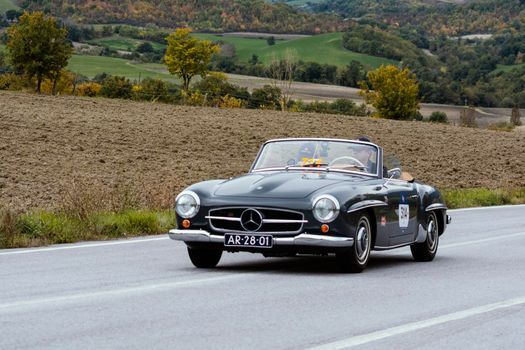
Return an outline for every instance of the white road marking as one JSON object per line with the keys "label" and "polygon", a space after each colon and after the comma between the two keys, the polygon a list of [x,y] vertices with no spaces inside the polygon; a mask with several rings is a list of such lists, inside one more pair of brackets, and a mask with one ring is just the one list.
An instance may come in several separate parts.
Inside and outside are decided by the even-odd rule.
{"label": "white road marking", "polygon": [[476,207],[468,208],[450,209],[446,211],[452,213],[456,212],[469,211],[483,210],[492,209],[505,209],[521,208],[525,209],[525,204],[522,204],[518,205],[506,205],[496,206]]}
{"label": "white road marking", "polygon": [[338,341],[321,345],[316,347],[310,348],[310,350],[328,350],[349,348],[354,346],[361,345],[380,340],[390,337],[415,331],[426,328],[483,314],[502,309],[525,304],[525,296],[516,298],[463,310],[424,320],[405,324],[370,333],[354,336]]}
{"label": "white road marking", "polygon": [[506,239],[517,237],[525,236],[525,232],[520,232],[516,233],[499,236],[497,236],[481,239],[469,241],[460,242],[456,243],[444,244],[439,246],[439,249],[450,248],[469,245],[477,244]]}
{"label": "white road marking", "polygon": [[73,245],[60,246],[56,246],[44,248],[37,248],[16,250],[0,251],[0,255],[9,255],[24,254],[46,252],[53,251],[66,250],[99,247],[116,245],[131,244],[159,241],[163,240],[167,240],[170,238],[166,236],[160,236],[162,237],[147,238],[124,240],[119,240],[106,242],[90,243],[85,243]]}
{"label": "white road marking", "polygon": [[145,285],[103,291],[99,291],[59,296],[4,303],[0,304],[0,314],[6,313],[14,309],[28,307],[30,308],[50,304],[59,304],[84,300],[107,297],[114,297],[134,295],[170,290],[215,282],[246,277],[247,273],[241,273],[239,274],[223,275],[221,276],[180,281]]}

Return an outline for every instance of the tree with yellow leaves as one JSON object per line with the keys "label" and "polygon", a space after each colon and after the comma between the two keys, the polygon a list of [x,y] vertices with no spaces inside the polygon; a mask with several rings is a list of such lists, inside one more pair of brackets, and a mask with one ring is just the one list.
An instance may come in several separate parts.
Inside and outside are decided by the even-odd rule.
{"label": "tree with yellow leaves", "polygon": [[419,108],[419,86],[414,74],[409,72],[408,68],[401,69],[393,65],[386,65],[368,73],[368,79],[371,85],[371,88],[363,81],[359,82],[360,89],[359,94],[365,98],[365,102],[372,105],[376,111],[375,115],[382,118],[401,120],[402,119],[412,119],[416,114]]}
{"label": "tree with yellow leaves", "polygon": [[208,70],[207,67],[211,59],[213,54],[217,53],[221,50],[218,45],[213,44],[209,41],[198,39],[190,36],[191,28],[177,28],[174,32],[167,37],[168,45],[165,56],[165,62],[170,73],[178,75],[183,81],[183,90],[187,92],[192,78],[197,75],[205,77]]}

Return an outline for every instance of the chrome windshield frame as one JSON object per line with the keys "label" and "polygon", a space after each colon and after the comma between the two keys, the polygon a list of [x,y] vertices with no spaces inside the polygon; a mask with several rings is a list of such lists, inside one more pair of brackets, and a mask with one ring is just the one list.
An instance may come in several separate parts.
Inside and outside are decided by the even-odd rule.
{"label": "chrome windshield frame", "polygon": [[[266,141],[260,148],[250,168],[249,173],[265,172],[272,171],[307,171],[326,172],[326,171],[342,173],[354,175],[366,176],[376,178],[383,178],[383,152],[382,148],[373,143],[369,142],[345,139],[327,138],[283,138],[279,139],[274,139]],[[255,169],[255,167],[261,155],[264,148],[270,143],[283,142],[287,142],[289,141],[295,142],[296,141],[304,142],[311,141],[342,142],[372,146],[376,149],[376,166],[377,164],[376,174],[340,169],[332,169],[325,167],[300,167],[292,166],[274,167]]]}

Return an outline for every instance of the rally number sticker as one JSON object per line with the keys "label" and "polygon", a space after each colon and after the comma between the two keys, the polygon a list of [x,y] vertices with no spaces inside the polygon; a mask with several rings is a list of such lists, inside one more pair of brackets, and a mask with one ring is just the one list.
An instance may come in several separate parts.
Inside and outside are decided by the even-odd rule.
{"label": "rally number sticker", "polygon": [[400,204],[399,207],[399,224],[400,228],[407,228],[409,223],[409,205],[407,204]]}

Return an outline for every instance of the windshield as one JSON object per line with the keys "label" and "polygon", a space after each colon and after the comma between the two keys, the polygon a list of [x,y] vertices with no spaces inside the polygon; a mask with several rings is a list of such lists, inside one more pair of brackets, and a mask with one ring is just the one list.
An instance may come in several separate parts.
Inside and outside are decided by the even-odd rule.
{"label": "windshield", "polygon": [[269,142],[265,145],[255,163],[252,171],[256,171],[266,169],[277,169],[289,167],[314,168],[324,167],[330,170],[334,170],[358,172],[375,175],[377,174],[378,149],[374,146],[366,143],[346,141],[318,140],[285,140]]}

